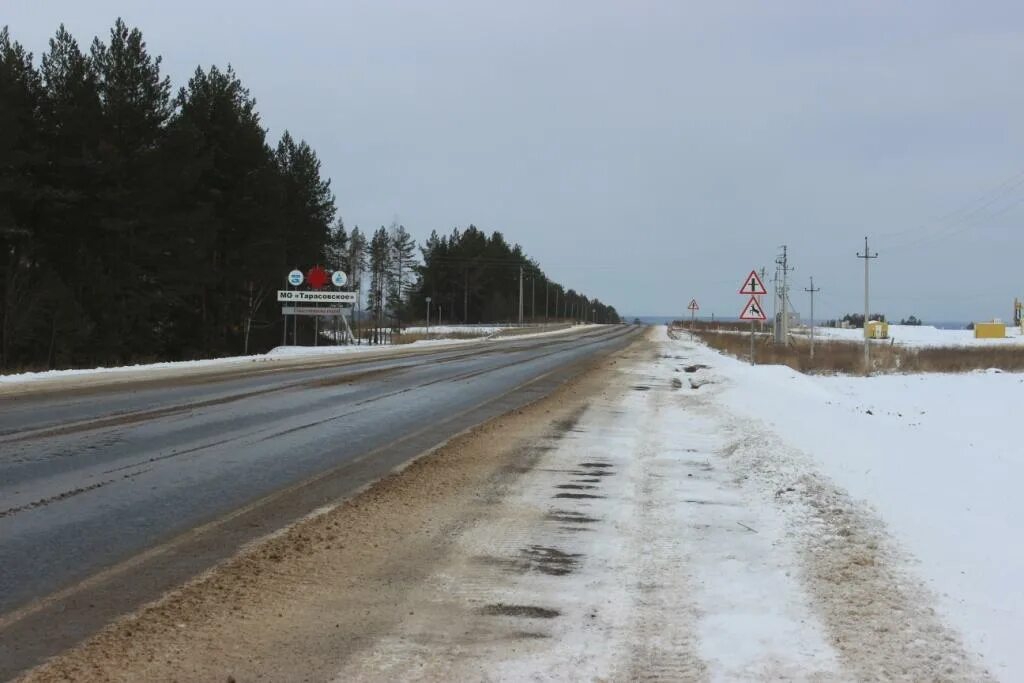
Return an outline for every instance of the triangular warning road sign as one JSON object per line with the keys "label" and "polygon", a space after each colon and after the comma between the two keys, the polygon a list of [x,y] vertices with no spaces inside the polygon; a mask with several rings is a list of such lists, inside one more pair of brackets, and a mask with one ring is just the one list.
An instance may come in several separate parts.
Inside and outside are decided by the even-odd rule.
{"label": "triangular warning road sign", "polygon": [[752,270],[745,280],[739,291],[739,294],[748,295],[763,295],[768,293],[762,281],[755,270]]}
{"label": "triangular warning road sign", "polygon": [[699,305],[695,299],[691,299],[691,301],[688,306],[688,310],[695,311],[700,309]]}
{"label": "triangular warning road sign", "polygon": [[767,320],[760,304],[754,296],[751,296],[739,317],[741,320],[762,321]]}

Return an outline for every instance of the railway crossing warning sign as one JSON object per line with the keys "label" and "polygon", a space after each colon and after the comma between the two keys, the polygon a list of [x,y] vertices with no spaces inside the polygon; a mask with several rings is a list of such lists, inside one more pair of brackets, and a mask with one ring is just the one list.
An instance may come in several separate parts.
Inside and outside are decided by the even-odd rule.
{"label": "railway crossing warning sign", "polygon": [[745,280],[739,291],[739,294],[755,296],[767,294],[767,291],[762,281],[755,270],[752,270]]}
{"label": "railway crossing warning sign", "polygon": [[759,302],[757,300],[755,296],[751,296],[739,317],[741,320],[758,321],[763,321],[767,319]]}

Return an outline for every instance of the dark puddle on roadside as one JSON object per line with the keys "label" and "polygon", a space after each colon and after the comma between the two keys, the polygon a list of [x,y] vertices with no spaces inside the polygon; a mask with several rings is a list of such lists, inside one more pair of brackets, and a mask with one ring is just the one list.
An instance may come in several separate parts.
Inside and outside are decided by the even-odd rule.
{"label": "dark puddle on roadside", "polygon": [[552,521],[575,524],[589,524],[601,521],[600,519],[569,510],[562,510],[556,509],[547,514],[547,520]]}
{"label": "dark puddle on roadside", "polygon": [[552,547],[534,545],[521,550],[521,557],[528,562],[530,570],[554,576],[562,576],[567,575],[575,571],[582,556],[581,554],[568,553]]}
{"label": "dark puddle on roadside", "polygon": [[564,469],[552,468],[538,468],[538,471],[557,473],[563,473],[573,475],[579,477],[596,477],[613,476],[614,473],[606,471]]}
{"label": "dark puddle on roadside", "polygon": [[493,603],[485,606],[481,608],[480,613],[487,616],[508,616],[526,618],[535,618],[550,619],[561,615],[559,610],[530,605],[521,605],[501,603]]}
{"label": "dark puddle on roadside", "polygon": [[740,507],[740,504],[724,501],[718,501],[695,499],[683,499],[682,503],[701,505],[733,507]]}
{"label": "dark puddle on roadside", "polygon": [[564,576],[576,571],[583,554],[569,553],[553,547],[537,545],[532,545],[520,550],[517,557],[508,557],[482,556],[475,558],[478,563],[496,567],[511,573],[522,574],[531,572],[555,576]]}
{"label": "dark puddle on roadside", "polygon": [[514,639],[522,639],[526,640],[533,639],[546,639],[552,637],[549,635],[541,632],[523,631],[519,631],[512,633],[510,637]]}

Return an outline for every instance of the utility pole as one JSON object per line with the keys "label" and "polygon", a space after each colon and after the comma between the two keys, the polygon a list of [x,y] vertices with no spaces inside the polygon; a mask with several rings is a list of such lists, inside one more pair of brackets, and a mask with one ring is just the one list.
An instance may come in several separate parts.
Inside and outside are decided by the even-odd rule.
{"label": "utility pole", "polygon": [[469,324],[468,317],[468,266],[464,268],[464,321],[463,319],[464,324]]}
{"label": "utility pole", "polygon": [[788,265],[788,251],[786,245],[782,245],[782,253],[776,260],[781,278],[781,319],[778,329],[778,335],[776,339],[776,343],[781,343],[788,346],[788,273],[793,270]]}
{"label": "utility pole", "polygon": [[[760,276],[763,284],[766,280],[766,269],[763,265],[760,271]],[[764,313],[763,300],[763,295],[757,295],[756,298],[759,306]],[[761,332],[764,332],[765,323],[764,321],[760,321],[759,325]],[[714,315],[712,312],[712,321],[714,321]]]}
{"label": "utility pole", "polygon": [[773,288],[772,327],[772,334],[774,342],[778,344],[779,336],[779,317],[778,313],[779,307],[779,295],[780,281],[779,266],[776,264],[775,272],[772,280]]}
{"label": "utility pole", "polygon": [[520,266],[519,271],[519,300],[518,321],[520,327],[523,323],[523,268],[524,267]]}
{"label": "utility pole", "polygon": [[864,319],[863,323],[864,329],[864,369],[865,375],[870,375],[870,338],[868,333],[869,305],[869,263],[871,259],[878,258],[878,253],[871,254],[868,244],[868,238],[866,235],[864,239],[865,243],[864,254],[857,253],[857,257],[864,260]]}
{"label": "utility pole", "polygon": [[813,275],[810,278],[810,288],[805,288],[805,291],[810,293],[810,358],[814,359],[815,326],[814,313],[814,293],[820,291],[820,288],[814,288]]}
{"label": "utility pole", "polygon": [[536,324],[536,315],[535,317],[536,309],[535,285],[536,281],[536,275],[535,273],[531,275],[531,323]]}
{"label": "utility pole", "polygon": [[426,299],[426,334],[429,338],[430,328],[430,305],[433,298],[428,296]]}
{"label": "utility pole", "polygon": [[[283,337],[282,346],[287,346],[287,338],[288,316],[283,314]],[[290,289],[290,283],[286,277],[286,289]]]}
{"label": "utility pole", "polygon": [[547,279],[545,282],[545,315],[544,313],[545,323],[549,322],[548,321],[549,315],[549,305],[550,283]]}

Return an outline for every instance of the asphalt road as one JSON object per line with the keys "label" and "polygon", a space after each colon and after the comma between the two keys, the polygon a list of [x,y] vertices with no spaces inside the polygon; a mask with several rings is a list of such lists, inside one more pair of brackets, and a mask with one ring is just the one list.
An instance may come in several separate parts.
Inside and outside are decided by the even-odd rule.
{"label": "asphalt road", "polygon": [[491,342],[483,346],[364,361],[343,358],[337,366],[248,373],[210,379],[167,380],[73,392],[0,398],[0,678],[5,678],[95,631],[103,624],[233,553],[240,545],[354,491],[460,431],[548,393],[593,356],[621,348],[635,338],[636,329],[619,326],[549,337]]}

